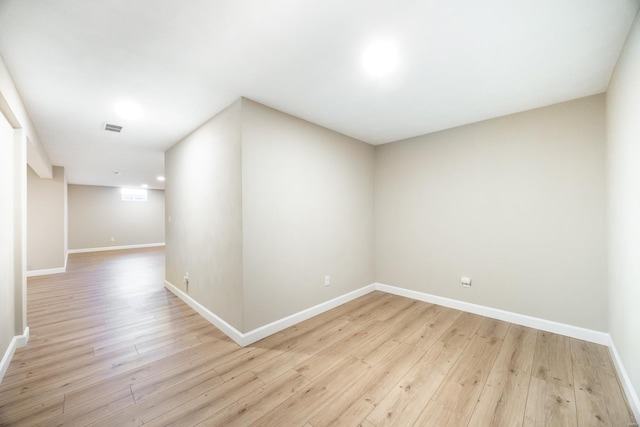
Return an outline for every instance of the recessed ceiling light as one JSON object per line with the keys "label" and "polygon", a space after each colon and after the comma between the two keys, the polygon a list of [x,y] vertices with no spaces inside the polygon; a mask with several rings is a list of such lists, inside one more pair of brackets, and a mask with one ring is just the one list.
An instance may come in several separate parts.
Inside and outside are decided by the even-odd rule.
{"label": "recessed ceiling light", "polygon": [[165,177],[163,176],[158,176],[157,179],[159,181],[165,181]]}
{"label": "recessed ceiling light", "polygon": [[142,108],[136,103],[132,101],[127,100],[123,100],[116,103],[114,107],[116,112],[121,118],[134,120],[139,118],[142,116],[143,112]]}
{"label": "recessed ceiling light", "polygon": [[395,69],[398,63],[398,52],[396,46],[389,41],[379,41],[371,44],[365,51],[363,55],[363,65],[367,73],[375,77],[381,77],[386,75]]}
{"label": "recessed ceiling light", "polygon": [[146,184],[142,184],[141,187],[143,188],[147,188],[150,187]]}

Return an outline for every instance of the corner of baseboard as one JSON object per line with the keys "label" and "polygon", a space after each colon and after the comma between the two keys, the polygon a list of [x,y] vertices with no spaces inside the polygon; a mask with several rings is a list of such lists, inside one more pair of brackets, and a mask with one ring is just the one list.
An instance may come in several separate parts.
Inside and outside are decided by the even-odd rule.
{"label": "corner of baseboard", "polygon": [[11,340],[8,347],[5,352],[0,362],[0,384],[8,368],[17,348],[24,347],[27,343],[29,339],[29,329],[30,328],[26,327],[22,335],[14,336]]}
{"label": "corner of baseboard", "polygon": [[609,334],[608,348],[623,389],[637,422],[640,422],[640,400],[638,395],[622,362],[612,337]]}
{"label": "corner of baseboard", "polygon": [[16,337],[16,348],[20,348],[25,347],[28,343],[30,336],[30,328],[26,326],[22,335]]}
{"label": "corner of baseboard", "polygon": [[636,392],[620,358],[611,336],[607,333],[547,320],[479,305],[451,299],[379,283],[375,283],[376,290],[444,306],[455,309],[505,321],[550,332],[607,346],[610,352],[624,391],[636,419],[640,422],[640,401]]}
{"label": "corner of baseboard", "polygon": [[244,341],[244,334],[236,329],[224,320],[199,303],[186,293],[167,280],[163,281],[167,289],[182,300],[203,317],[219,329],[226,335],[239,345],[243,347],[247,345]]}
{"label": "corner of baseboard", "polygon": [[190,296],[167,280],[165,280],[165,287],[181,299],[188,305],[239,345],[245,347],[273,334],[352,300],[376,290],[375,283],[363,287],[288,316],[257,328],[245,333],[239,331],[215,314],[197,302]]}

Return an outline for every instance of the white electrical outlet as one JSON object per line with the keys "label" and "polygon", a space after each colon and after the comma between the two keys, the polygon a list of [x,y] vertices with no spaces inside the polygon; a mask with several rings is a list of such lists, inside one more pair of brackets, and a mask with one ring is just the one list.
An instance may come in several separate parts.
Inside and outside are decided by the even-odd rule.
{"label": "white electrical outlet", "polygon": [[330,275],[326,275],[325,278],[324,285],[325,287],[330,286]]}
{"label": "white electrical outlet", "polygon": [[112,236],[110,239],[111,242],[114,242],[115,240],[114,236],[113,238]]}
{"label": "white electrical outlet", "polygon": [[471,278],[469,277],[462,277],[461,280],[461,285],[464,287],[471,287]]}

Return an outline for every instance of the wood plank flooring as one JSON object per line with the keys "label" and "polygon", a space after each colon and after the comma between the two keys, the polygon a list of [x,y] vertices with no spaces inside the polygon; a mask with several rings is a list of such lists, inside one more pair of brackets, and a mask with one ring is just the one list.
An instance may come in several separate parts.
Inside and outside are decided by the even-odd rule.
{"label": "wood plank flooring", "polygon": [[387,426],[629,426],[635,422],[617,378],[606,347],[376,291],[242,349],[163,288],[164,254],[162,248],[70,255],[67,273],[28,279],[28,323],[32,334],[28,346],[18,350],[0,387],[0,425],[85,426],[173,425],[178,426]]}

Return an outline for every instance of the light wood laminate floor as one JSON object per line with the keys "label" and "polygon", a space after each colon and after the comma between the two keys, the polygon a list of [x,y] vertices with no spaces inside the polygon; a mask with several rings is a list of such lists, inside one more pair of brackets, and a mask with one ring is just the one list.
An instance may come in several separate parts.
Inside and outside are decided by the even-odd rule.
{"label": "light wood laminate floor", "polygon": [[443,426],[627,426],[635,423],[618,381],[606,347],[376,291],[242,349],[163,288],[164,254],[162,248],[70,255],[67,273],[28,279],[28,322],[32,333],[28,346],[18,350],[0,387],[0,425],[91,425],[124,427],[129,425],[340,426],[424,425]]}

